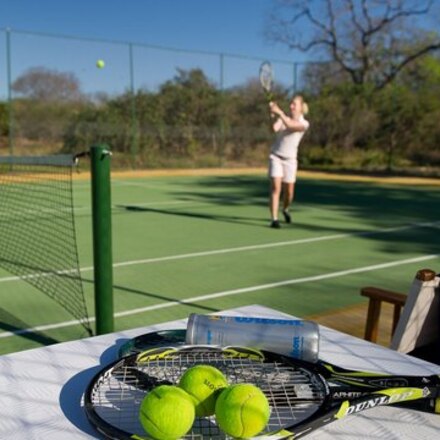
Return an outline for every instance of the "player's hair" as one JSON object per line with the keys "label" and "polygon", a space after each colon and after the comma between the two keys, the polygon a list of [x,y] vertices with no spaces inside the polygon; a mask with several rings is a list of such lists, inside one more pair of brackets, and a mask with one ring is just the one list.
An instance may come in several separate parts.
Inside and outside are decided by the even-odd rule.
{"label": "player's hair", "polygon": [[302,95],[294,95],[293,97],[293,101],[294,99],[298,99],[301,101],[302,107],[302,113],[305,115],[307,115],[309,111],[309,107],[307,103],[304,99]]}

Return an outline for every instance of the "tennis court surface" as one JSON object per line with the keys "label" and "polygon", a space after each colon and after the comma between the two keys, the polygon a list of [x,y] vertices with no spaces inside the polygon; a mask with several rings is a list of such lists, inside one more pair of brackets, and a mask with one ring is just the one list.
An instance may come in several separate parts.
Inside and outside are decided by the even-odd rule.
{"label": "tennis court surface", "polygon": [[[197,175],[131,175],[127,173],[112,173],[112,202],[115,322],[116,331],[184,318],[191,312],[206,313],[253,304],[268,306],[302,318],[340,311],[367,302],[358,294],[361,286],[374,284],[406,293],[415,273],[422,267],[439,268],[440,187],[432,182],[413,181],[405,184],[379,181],[332,179],[324,175],[317,178],[304,173],[300,176],[292,211],[294,223],[277,230],[269,229],[268,200],[268,182],[264,171],[238,174],[213,171]],[[60,306],[35,288],[2,270],[0,274],[0,354],[88,336],[83,328]],[[84,172],[74,182],[75,223],[79,248],[79,258],[86,299],[93,326],[93,286],[90,184]]]}

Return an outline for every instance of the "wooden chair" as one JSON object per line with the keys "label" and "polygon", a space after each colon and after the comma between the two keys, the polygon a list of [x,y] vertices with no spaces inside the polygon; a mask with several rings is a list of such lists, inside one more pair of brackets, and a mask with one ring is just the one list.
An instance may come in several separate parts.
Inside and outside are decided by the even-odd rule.
{"label": "wooden chair", "polygon": [[377,342],[381,306],[382,302],[393,304],[394,308],[392,327],[392,338],[390,348],[401,352],[415,354],[423,354],[418,356],[438,363],[440,352],[439,348],[440,344],[440,276],[436,276],[435,272],[429,269],[423,269],[417,272],[409,291],[408,295],[375,287],[362,287],[361,295],[369,298],[369,303],[365,333],[365,339],[373,342]]}
{"label": "wooden chair", "polygon": [[379,324],[382,302],[393,304],[394,308],[391,333],[394,334],[398,322],[400,317],[401,311],[406,301],[407,295],[400,293],[379,288],[367,286],[361,289],[361,295],[369,298],[369,301],[364,339],[377,343]]}

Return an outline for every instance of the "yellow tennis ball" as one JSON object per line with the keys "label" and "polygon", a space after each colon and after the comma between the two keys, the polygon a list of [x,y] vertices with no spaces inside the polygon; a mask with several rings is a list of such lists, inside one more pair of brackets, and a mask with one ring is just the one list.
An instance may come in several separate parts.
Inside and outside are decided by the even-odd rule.
{"label": "yellow tennis ball", "polygon": [[179,382],[179,386],[189,394],[193,398],[195,405],[196,416],[202,417],[205,416],[213,415],[215,410],[215,404],[218,392],[229,385],[223,373],[213,366],[200,364],[190,368],[183,374]]}
{"label": "yellow tennis ball", "polygon": [[100,59],[96,61],[96,67],[101,69],[105,67],[105,64],[104,60]]}
{"label": "yellow tennis ball", "polygon": [[220,428],[226,433],[235,438],[246,438],[254,436],[263,430],[269,420],[270,414],[270,409],[268,401],[265,395],[259,388],[251,384],[237,384],[229,387],[222,391],[217,400],[215,409],[216,421]]}
{"label": "yellow tennis ball", "polygon": [[195,411],[194,404],[191,397],[182,389],[176,386],[166,385],[161,385],[150,391],[143,400],[140,407],[139,415],[139,419],[143,427],[148,434],[155,439],[160,440],[175,440],[180,438],[186,434],[192,427],[195,417]]}

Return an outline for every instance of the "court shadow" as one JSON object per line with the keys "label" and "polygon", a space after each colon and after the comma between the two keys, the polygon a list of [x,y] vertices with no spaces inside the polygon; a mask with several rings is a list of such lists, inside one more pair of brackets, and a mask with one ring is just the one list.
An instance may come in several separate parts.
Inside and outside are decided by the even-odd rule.
{"label": "court shadow", "polygon": [[[191,307],[192,309],[195,308],[199,309],[203,311],[213,312],[217,312],[221,309],[209,307],[194,303],[189,303],[184,300],[167,296],[160,295],[156,294],[135,289],[129,288],[125,286],[115,285],[114,283],[113,287],[114,289],[139,295],[145,296],[151,298],[162,300],[166,302],[177,303],[184,306],[187,305]],[[92,279],[84,279],[83,277],[83,282],[91,283],[93,286],[94,282]]]}
{"label": "court shadow", "polygon": [[[314,229],[322,231],[334,231],[349,233],[356,229],[353,225],[361,224],[362,228],[374,230],[388,227],[420,223],[439,222],[440,216],[440,188],[380,183],[331,180],[331,175],[328,180],[299,178],[295,188],[295,199],[292,206],[294,217],[293,226],[297,228]],[[179,188],[171,193],[172,197],[182,200],[189,199],[222,207],[247,204],[261,207],[266,210],[269,196],[269,184],[266,176],[218,176],[204,177],[192,182],[179,181]],[[382,243],[384,251],[389,253],[401,249],[413,247],[414,243],[408,242],[404,234],[367,234],[363,237]],[[429,253],[438,251],[438,225],[417,228],[418,251]],[[295,211],[304,214],[316,210],[312,220],[308,225],[302,216],[302,224],[295,219]],[[331,212],[341,212],[343,219],[337,224],[331,217]],[[222,188],[217,192],[211,189]],[[332,224],[326,222],[329,217]]]}
{"label": "court shadow", "polygon": [[38,343],[42,345],[49,345],[60,342],[59,340],[50,337],[39,332],[32,331],[26,330],[32,326],[21,320],[16,316],[10,313],[4,309],[0,307],[0,328],[6,331],[11,332],[21,337]]}
{"label": "court shadow", "polygon": [[144,213],[146,212],[191,218],[222,222],[244,224],[250,226],[262,227],[263,226],[255,223],[264,223],[266,226],[267,219],[238,216],[229,216],[214,214],[208,214],[196,212],[177,210],[170,210],[144,207],[137,205],[118,205],[116,206],[130,212]]}
{"label": "court shadow", "polygon": [[[419,220],[427,218],[436,219],[440,211],[440,190],[421,186],[417,187],[408,185],[403,186],[360,182],[313,179],[300,179],[296,183],[294,205],[302,203],[319,207],[330,207],[339,208],[347,211],[354,216],[360,216],[364,217],[365,213],[371,214],[375,209],[394,216],[408,217],[410,206],[412,217]],[[172,195],[177,198],[190,197],[201,202],[225,205],[248,204],[267,205],[269,193],[269,182],[264,176],[214,176],[201,179],[197,182],[180,182],[178,191],[174,191]],[[195,187],[206,188],[221,188],[223,192],[191,190]],[[369,220],[373,223],[381,219],[376,216],[370,216]],[[189,190],[185,190],[186,184]]]}

